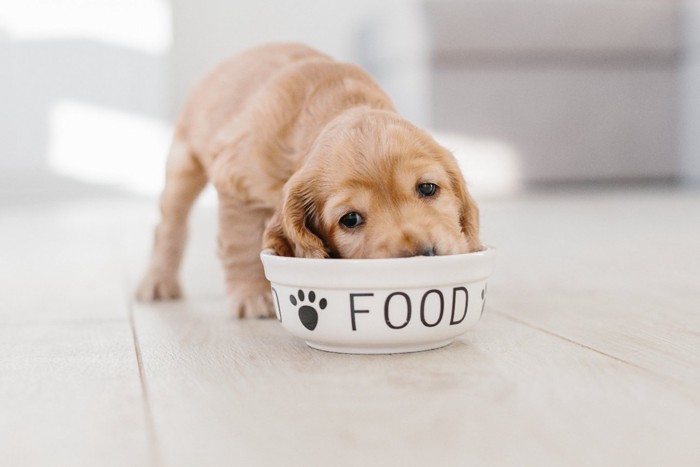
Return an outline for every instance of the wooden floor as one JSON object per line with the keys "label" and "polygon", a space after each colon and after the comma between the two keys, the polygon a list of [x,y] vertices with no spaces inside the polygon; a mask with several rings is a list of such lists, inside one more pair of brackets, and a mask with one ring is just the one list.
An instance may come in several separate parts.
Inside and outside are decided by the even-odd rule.
{"label": "wooden floor", "polygon": [[453,344],[440,350],[396,356],[351,356],[314,351],[289,335],[274,321],[234,321],[225,314],[221,273],[215,257],[215,211],[200,205],[193,214],[190,246],[183,273],[186,301],[159,305],[133,304],[130,293],[145,263],[157,210],[154,201],[53,180],[30,185],[6,179],[0,191],[0,460],[2,466],[536,466],[700,466],[700,191],[662,187],[553,190],[482,202],[484,238],[499,250],[482,323]]}

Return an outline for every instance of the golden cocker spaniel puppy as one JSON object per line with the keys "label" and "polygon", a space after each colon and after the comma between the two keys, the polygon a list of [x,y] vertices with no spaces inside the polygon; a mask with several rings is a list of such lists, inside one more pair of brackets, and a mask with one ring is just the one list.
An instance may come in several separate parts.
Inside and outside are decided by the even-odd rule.
{"label": "golden cocker spaniel puppy", "polygon": [[306,46],[291,44],[272,44],[246,51],[220,64],[193,89],[175,126],[174,138],[167,162],[166,182],[160,203],[162,217],[156,229],[153,252],[149,268],[137,291],[137,298],[147,301],[180,297],[178,272],[186,240],[187,218],[191,205],[209,180],[217,190],[219,203],[219,252],[224,269],[230,309],[235,316],[275,316],[259,256],[260,248],[272,248],[279,255],[315,258],[377,258],[465,253],[480,250],[478,209],[469,194],[454,157],[427,134],[398,115],[388,97],[368,74],[355,65],[338,62]]}

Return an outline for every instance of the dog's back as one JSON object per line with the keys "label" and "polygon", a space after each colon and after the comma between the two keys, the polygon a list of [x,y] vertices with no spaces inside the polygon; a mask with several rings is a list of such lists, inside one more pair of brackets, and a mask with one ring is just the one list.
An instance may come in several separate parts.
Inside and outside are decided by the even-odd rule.
{"label": "dog's back", "polygon": [[194,152],[201,156],[207,152],[215,134],[236,115],[241,113],[258,91],[275,76],[291,65],[306,60],[332,61],[331,58],[301,44],[285,44],[281,43],[264,45],[233,56],[218,65],[200,80],[190,92],[175,127],[175,139],[186,140]]}
{"label": "dog's back", "polygon": [[[277,205],[283,184],[299,167],[319,133],[329,121],[350,108],[360,105],[374,109],[394,110],[390,99],[379,86],[365,71],[353,64],[339,62],[306,46],[294,44],[273,44],[256,48],[230,58],[210,72],[192,91],[176,126],[175,140],[183,143],[203,167],[210,181],[220,192],[234,190],[238,196],[268,205]],[[256,184],[250,185],[252,179],[258,180]]]}

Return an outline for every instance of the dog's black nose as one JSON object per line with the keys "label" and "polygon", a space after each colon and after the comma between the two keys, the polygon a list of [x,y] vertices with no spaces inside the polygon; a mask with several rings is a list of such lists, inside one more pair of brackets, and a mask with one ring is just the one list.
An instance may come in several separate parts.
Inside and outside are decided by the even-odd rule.
{"label": "dog's black nose", "polygon": [[420,255],[425,256],[434,256],[436,255],[435,248],[433,247],[426,247],[428,248],[424,248],[420,253]]}

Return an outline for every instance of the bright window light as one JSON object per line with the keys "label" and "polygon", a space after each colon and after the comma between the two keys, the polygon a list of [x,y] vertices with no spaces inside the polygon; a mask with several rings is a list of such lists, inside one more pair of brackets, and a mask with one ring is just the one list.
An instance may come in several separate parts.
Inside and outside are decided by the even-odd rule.
{"label": "bright window light", "polygon": [[112,109],[74,101],[61,100],[55,103],[49,111],[49,135],[48,160],[50,168],[59,174],[90,183],[105,184],[152,196],[160,191],[163,184],[166,157],[171,138],[171,127],[161,121]]}
{"label": "bright window light", "polygon": [[454,154],[467,182],[471,193],[476,197],[487,196],[506,196],[517,192],[522,186],[522,178],[517,151],[510,145],[501,141],[474,138],[462,135],[446,133],[433,133],[436,140]]}
{"label": "bright window light", "polygon": [[0,30],[12,40],[43,40],[61,38],[87,39],[99,41],[152,53],[162,53],[168,50],[172,42],[171,11],[167,0],[4,0],[0,9]]}

